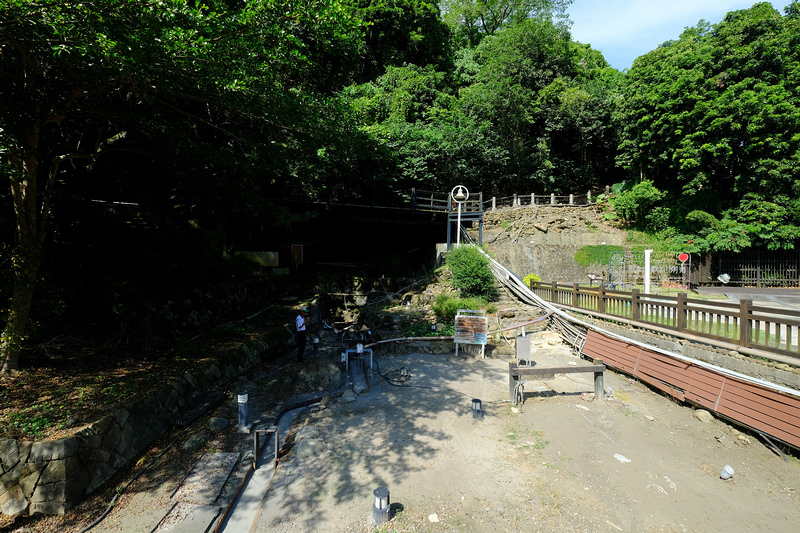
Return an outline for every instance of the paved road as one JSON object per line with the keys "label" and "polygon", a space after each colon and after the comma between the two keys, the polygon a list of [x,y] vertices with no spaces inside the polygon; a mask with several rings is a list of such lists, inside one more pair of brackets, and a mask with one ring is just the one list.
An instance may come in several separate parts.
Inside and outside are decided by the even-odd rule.
{"label": "paved road", "polygon": [[752,300],[755,304],[760,306],[777,307],[790,310],[800,311],[800,289],[784,288],[751,288],[723,286],[721,287],[701,287],[697,289],[698,293],[704,295],[726,295],[732,302],[738,302],[743,299],[747,299]]}

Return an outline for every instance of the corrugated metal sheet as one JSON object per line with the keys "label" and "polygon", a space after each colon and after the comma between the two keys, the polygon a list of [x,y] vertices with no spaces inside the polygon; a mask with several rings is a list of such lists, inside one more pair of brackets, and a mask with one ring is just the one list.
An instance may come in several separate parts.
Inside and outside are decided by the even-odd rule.
{"label": "corrugated metal sheet", "polygon": [[671,358],[666,355],[589,330],[583,349],[584,354],[595,359],[600,359],[608,365],[633,375],[645,382],[681,400],[686,400],[794,446],[800,448],[800,397],[789,395],[699,366],[686,361]]}

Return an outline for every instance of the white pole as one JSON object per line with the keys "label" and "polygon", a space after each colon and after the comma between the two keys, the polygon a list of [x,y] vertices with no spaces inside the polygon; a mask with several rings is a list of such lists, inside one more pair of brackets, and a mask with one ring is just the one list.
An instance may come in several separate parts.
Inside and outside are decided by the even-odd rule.
{"label": "white pole", "polygon": [[457,246],[460,245],[460,241],[461,219],[461,206],[462,202],[458,202],[458,214],[457,235]]}
{"label": "white pole", "polygon": [[649,250],[645,250],[644,275],[644,290],[645,294],[650,294],[650,279],[651,271],[650,273],[651,254],[652,250],[648,249]]}

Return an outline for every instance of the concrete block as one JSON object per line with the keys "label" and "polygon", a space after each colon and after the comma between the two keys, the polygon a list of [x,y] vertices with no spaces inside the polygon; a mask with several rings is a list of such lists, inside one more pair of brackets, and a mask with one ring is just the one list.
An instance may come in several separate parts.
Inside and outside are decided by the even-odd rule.
{"label": "concrete block", "polygon": [[110,426],[102,440],[102,448],[109,450],[114,450],[118,446],[121,441],[122,437],[122,429],[115,425]]}
{"label": "concrete block", "polygon": [[68,506],[62,502],[53,500],[55,501],[31,502],[29,510],[29,514],[33,516],[42,515],[59,515],[63,514],[68,510]]}
{"label": "concrete block", "polygon": [[16,485],[9,490],[0,495],[0,513],[7,517],[11,518],[25,514],[28,512],[29,502],[25,497],[22,488]]}
{"label": "concrete block", "polygon": [[58,502],[63,502],[65,485],[65,481],[60,481],[55,483],[39,484],[36,487],[30,499],[31,504],[55,501]]}
{"label": "concrete block", "polygon": [[126,409],[119,409],[113,416],[114,421],[118,426],[123,427],[128,420],[130,415],[130,411]]}
{"label": "concrete block", "polygon": [[16,440],[10,439],[0,439],[0,467],[2,467],[2,472],[6,472],[15,466],[19,461],[19,451]]}
{"label": "concrete block", "polygon": [[51,441],[44,441],[34,442],[32,445],[30,456],[27,460],[29,462],[47,461],[53,459],[61,459],[73,455],[78,452],[79,443],[75,436]]}
{"label": "concrete block", "polygon": [[37,484],[40,478],[40,472],[34,472],[27,475],[24,475],[19,478],[19,482],[17,486],[19,486],[26,497],[30,497],[34,492]]}
{"label": "concrete block", "polygon": [[22,471],[25,463],[18,462],[14,467],[0,475],[0,492],[4,492],[11,489],[14,486],[18,484],[18,481],[22,474]]}
{"label": "concrete block", "polygon": [[66,480],[65,487],[65,502],[71,507],[78,504],[84,499],[88,492],[88,488],[91,482],[91,479],[87,470],[83,469],[75,475]]}

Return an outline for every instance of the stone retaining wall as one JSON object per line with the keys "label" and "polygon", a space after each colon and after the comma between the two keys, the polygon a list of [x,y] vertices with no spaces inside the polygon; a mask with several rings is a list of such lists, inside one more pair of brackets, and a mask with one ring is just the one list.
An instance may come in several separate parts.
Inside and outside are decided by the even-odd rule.
{"label": "stone retaining wall", "polygon": [[52,441],[32,442],[0,438],[0,513],[12,517],[27,514],[61,514],[75,506],[109,479],[129,461],[145,450],[169,425],[171,421],[192,399],[218,384],[235,376],[260,361],[260,354],[269,347],[265,341],[255,341],[243,346],[234,361],[225,365],[213,362],[203,369],[188,373],[165,386],[154,395],[104,418],[70,437]]}

